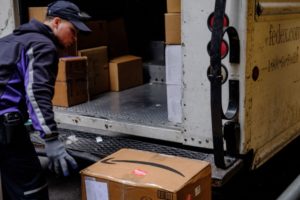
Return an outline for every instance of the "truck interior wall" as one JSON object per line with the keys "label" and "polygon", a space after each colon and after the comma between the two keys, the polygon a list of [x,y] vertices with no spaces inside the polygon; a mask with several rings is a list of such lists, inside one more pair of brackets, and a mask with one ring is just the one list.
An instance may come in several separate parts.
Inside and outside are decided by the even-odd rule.
{"label": "truck interior wall", "polygon": [[[165,37],[164,32],[164,14],[166,11],[166,1],[156,0],[110,0],[98,2],[97,4],[91,0],[77,1],[73,0],[81,9],[91,15],[92,19],[95,20],[108,19],[121,17],[124,19],[126,28],[130,53],[141,57],[145,60],[152,58],[148,49],[151,41],[164,41]],[[54,1],[48,0],[19,0],[20,20],[21,24],[28,22],[28,7],[35,6],[45,6]]]}

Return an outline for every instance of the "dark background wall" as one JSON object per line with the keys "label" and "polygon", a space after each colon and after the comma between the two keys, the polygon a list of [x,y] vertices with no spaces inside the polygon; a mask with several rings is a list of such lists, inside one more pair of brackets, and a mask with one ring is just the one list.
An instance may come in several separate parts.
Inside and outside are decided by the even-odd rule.
{"label": "dark background wall", "polygon": [[[91,15],[93,19],[97,20],[102,19],[108,19],[120,17],[123,17],[125,21],[126,30],[128,38],[130,53],[144,57],[148,56],[148,49],[150,41],[164,41],[164,14],[166,11],[166,0],[103,0],[99,1],[91,0],[70,0],[75,3],[84,11]],[[20,12],[20,19],[21,23],[26,23],[28,20],[28,7],[33,6],[45,6],[54,1],[48,0],[19,0]]]}

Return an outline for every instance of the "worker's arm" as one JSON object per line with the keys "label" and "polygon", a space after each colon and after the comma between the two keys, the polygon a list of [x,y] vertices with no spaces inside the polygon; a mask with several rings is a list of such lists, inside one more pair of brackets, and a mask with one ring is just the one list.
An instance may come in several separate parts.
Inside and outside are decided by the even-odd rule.
{"label": "worker's arm", "polygon": [[54,88],[57,72],[57,54],[55,49],[48,45],[39,43],[34,46],[26,52],[26,56],[28,59],[28,64],[25,79],[25,85],[27,96],[27,103],[31,119],[35,130],[39,131],[41,136],[45,141],[45,150],[47,155],[50,160],[49,167],[59,174],[62,172],[65,176],[69,175],[68,163],[73,169],[78,167],[75,160],[67,153],[63,144],[58,138],[58,133],[53,111],[52,100],[54,93]]}

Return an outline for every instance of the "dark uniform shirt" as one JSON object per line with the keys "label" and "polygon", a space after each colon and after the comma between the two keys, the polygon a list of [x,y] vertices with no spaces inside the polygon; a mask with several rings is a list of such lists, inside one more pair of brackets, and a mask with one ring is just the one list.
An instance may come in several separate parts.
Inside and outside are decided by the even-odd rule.
{"label": "dark uniform shirt", "polygon": [[26,121],[29,115],[32,121],[33,127],[40,132],[42,138],[57,137],[57,128],[52,107],[52,100],[54,93],[54,86],[57,73],[58,55],[57,48],[60,47],[58,42],[50,28],[44,24],[32,19],[29,23],[22,25],[11,34],[0,39],[0,115],[9,112],[19,112]]}

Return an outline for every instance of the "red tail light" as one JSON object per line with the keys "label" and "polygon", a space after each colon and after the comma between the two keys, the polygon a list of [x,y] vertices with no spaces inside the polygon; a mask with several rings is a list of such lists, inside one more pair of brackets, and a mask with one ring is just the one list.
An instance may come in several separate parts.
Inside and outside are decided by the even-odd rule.
{"label": "red tail light", "polygon": [[[208,22],[207,22],[209,30],[212,30],[214,21],[214,13],[211,13],[209,17],[208,18]],[[229,19],[227,15],[224,15],[223,23],[223,27],[228,27],[229,25]]]}
{"label": "red tail light", "polygon": [[[222,40],[220,51],[222,60],[228,53],[229,49],[228,43],[224,40]],[[211,42],[209,42],[207,46],[207,50],[210,56]]]}

